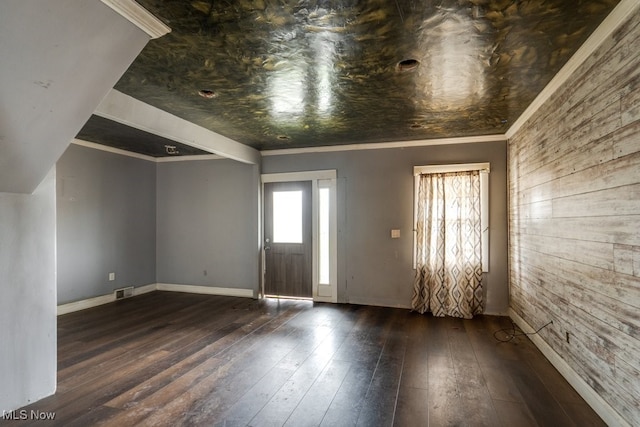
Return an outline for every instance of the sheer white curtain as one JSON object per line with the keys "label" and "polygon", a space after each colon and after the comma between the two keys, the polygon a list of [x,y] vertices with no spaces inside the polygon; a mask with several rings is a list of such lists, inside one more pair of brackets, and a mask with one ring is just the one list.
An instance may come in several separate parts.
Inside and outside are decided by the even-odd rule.
{"label": "sheer white curtain", "polygon": [[470,318],[483,312],[481,224],[481,192],[479,171],[465,171],[465,172],[421,174],[419,179],[417,208],[416,271],[412,309],[420,313],[431,312],[436,316],[448,316]]}

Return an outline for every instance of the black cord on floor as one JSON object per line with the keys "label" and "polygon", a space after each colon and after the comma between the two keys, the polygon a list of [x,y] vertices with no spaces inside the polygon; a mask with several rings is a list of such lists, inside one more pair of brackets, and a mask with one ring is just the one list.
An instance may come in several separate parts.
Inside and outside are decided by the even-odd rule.
{"label": "black cord on floor", "polygon": [[[538,334],[544,328],[553,323],[553,321],[550,321],[544,325],[534,332],[530,333],[526,333],[523,331],[512,321],[512,328],[505,328],[498,330],[493,333],[494,338],[498,341],[503,342],[508,342],[512,341],[515,337],[520,336],[525,336]],[[500,333],[505,333],[505,338],[501,338],[497,335]]]}

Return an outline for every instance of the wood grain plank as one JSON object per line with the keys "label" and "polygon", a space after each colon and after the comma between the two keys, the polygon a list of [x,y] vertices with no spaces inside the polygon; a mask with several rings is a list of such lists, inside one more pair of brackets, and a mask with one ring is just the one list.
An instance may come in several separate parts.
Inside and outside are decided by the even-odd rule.
{"label": "wood grain plank", "polygon": [[[512,325],[507,317],[479,316],[471,320],[432,317],[392,308],[317,304],[295,301],[247,300],[205,295],[184,297],[169,293],[134,297],[124,305],[111,305],[63,319],[60,336],[75,363],[61,367],[61,371],[77,373],[78,384],[69,373],[66,379],[66,390],[25,408],[56,412],[56,419],[50,425],[244,426],[251,424],[348,426],[399,425],[508,425],[509,420],[547,420],[560,409],[570,421],[599,426],[601,421],[592,411],[582,410],[584,403],[544,360],[542,355],[525,336],[504,344],[494,340],[493,331]],[[129,316],[146,321],[128,323],[126,347],[135,357],[117,359],[124,364],[117,370],[94,350],[105,343],[118,348],[118,330],[104,325],[109,322],[109,308],[114,319]],[[609,387],[611,381],[619,381],[628,394],[636,393],[636,366],[615,354],[618,369],[609,375],[587,367],[584,371],[598,387]],[[570,362],[595,349],[584,338],[589,323],[580,319]],[[76,337],[88,337],[106,333],[103,343],[88,347],[83,355],[82,342],[66,338],[65,331]],[[37,420],[11,421],[12,426],[46,425]],[[531,405],[523,390],[531,386],[539,399]],[[556,402],[550,416],[536,412],[549,410],[544,404]],[[531,289],[514,291],[529,299]],[[151,320],[155,311],[157,325],[170,325],[155,329]],[[563,338],[556,332],[549,336],[558,343]],[[607,327],[603,324],[597,333],[606,337]],[[556,298],[549,291],[544,304]],[[168,330],[178,339],[166,339]],[[91,331],[81,330],[89,322]],[[628,396],[624,401],[633,411]],[[541,318],[545,314],[535,305]],[[581,310],[572,305],[565,309]],[[76,341],[79,348],[70,347]]]}
{"label": "wood grain plank", "polygon": [[[579,376],[632,425],[640,424],[640,411],[636,379],[640,377],[640,367],[638,362],[640,283],[637,276],[635,248],[639,247],[640,200],[640,98],[637,90],[640,84],[640,54],[636,46],[640,38],[640,10],[636,12],[597,50],[509,141],[509,267],[511,307],[530,324],[537,325],[553,318],[554,324],[539,335],[570,365]],[[519,390],[530,414],[538,424],[601,425],[599,420],[582,420],[579,415],[581,403],[567,403],[562,412],[552,408],[558,417],[567,414],[563,421],[542,416],[537,409],[547,404],[521,386]],[[575,398],[544,365],[537,362],[532,365],[541,374],[546,389],[560,394],[556,401]],[[507,365],[513,371],[496,383],[488,383],[500,402],[510,402],[517,366]],[[519,402],[498,403],[495,407],[502,420],[521,416],[523,425],[531,424]],[[522,380],[532,389],[535,381],[522,372]]]}
{"label": "wood grain plank", "polygon": [[399,427],[413,426],[418,427],[427,427],[429,423],[428,403],[429,399],[428,390],[424,388],[403,387],[399,390],[393,425]]}
{"label": "wood grain plank", "polygon": [[375,363],[369,363],[355,362],[345,377],[332,402],[326,412],[320,424],[325,427],[342,426],[356,426],[360,413],[365,402],[365,398],[375,370]]}
{"label": "wood grain plank", "polygon": [[[637,171],[640,166],[640,153],[633,153],[626,156],[618,158],[609,162],[600,164],[596,166],[563,177],[554,181],[552,188],[553,198],[558,198],[627,186],[636,184],[635,176]],[[612,210],[612,214],[625,215],[622,213],[617,213]]]}
{"label": "wood grain plank", "polygon": [[610,216],[566,218],[556,218],[546,221],[520,219],[518,223],[521,234],[564,238],[568,239],[623,244],[636,246],[640,245],[640,236],[636,231],[637,222],[640,216],[636,215],[608,215]]}
{"label": "wood grain plank", "polygon": [[509,401],[494,400],[494,403],[498,416],[501,421],[501,425],[507,426],[530,427],[536,427],[540,425],[535,420],[529,409],[525,403],[521,403]]}
{"label": "wood grain plank", "polygon": [[455,378],[455,369],[452,361],[450,357],[440,356],[429,358],[429,402],[428,409],[429,425],[465,425],[465,421],[464,414],[460,410],[462,402]]}
{"label": "wood grain plank", "polygon": [[343,382],[346,375],[351,367],[351,363],[337,360],[329,363],[329,364],[314,383],[294,410],[286,421],[285,426],[297,427],[310,426],[318,426],[322,421],[326,412]]}
{"label": "wood grain plank", "polygon": [[[618,158],[637,153],[639,150],[637,141],[640,134],[640,119],[636,119],[617,131],[618,134],[614,142],[614,158]],[[626,121],[629,121],[628,117]]]}
{"label": "wood grain plank", "polygon": [[553,218],[572,217],[586,217],[607,216],[612,214],[623,215],[634,215],[640,212],[640,184],[634,184],[624,186],[561,197],[553,199],[552,208]]}

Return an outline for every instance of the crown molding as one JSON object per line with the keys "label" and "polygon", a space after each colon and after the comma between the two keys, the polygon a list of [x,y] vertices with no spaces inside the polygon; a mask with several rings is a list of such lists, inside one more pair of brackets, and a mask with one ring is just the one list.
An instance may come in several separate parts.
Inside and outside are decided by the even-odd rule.
{"label": "crown molding", "polygon": [[[291,155],[296,154],[350,151],[363,150],[403,148],[427,146],[505,141],[507,141],[505,135],[497,135],[455,138],[446,138],[427,140],[390,142],[384,143],[356,144],[333,146],[326,146],[260,151],[261,156]],[[157,163],[163,163],[187,161],[212,160],[223,160],[228,158],[217,154],[167,157],[154,157],[83,140],[79,139],[72,139],[73,144],[111,153],[127,156]]]}
{"label": "crown molding", "polygon": [[616,30],[621,26],[640,5],[639,0],[622,0],[596,29],[586,41],[575,53],[513,124],[505,134],[507,139],[511,139],[516,133],[537,111],[571,76],[602,44]]}
{"label": "crown molding", "polygon": [[100,0],[106,5],[142,30],[153,39],[158,38],[172,31],[171,28],[166,25],[160,20],[133,0]]}
{"label": "crown molding", "polygon": [[263,156],[292,155],[294,154],[321,153],[348,151],[382,149],[405,148],[428,146],[457,144],[480,143],[488,142],[507,141],[505,134],[488,135],[463,137],[400,141],[358,144],[352,144],[325,146],[271,150],[264,150],[259,152]]}

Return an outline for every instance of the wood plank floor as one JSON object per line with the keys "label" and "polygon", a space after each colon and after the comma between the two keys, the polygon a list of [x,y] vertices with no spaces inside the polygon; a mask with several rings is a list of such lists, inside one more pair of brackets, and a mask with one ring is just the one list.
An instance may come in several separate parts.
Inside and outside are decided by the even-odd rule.
{"label": "wood plank floor", "polygon": [[123,426],[483,426],[600,426],[605,424],[524,336],[504,344],[493,339],[493,332],[511,325],[507,317],[482,316],[469,320],[425,316],[400,309],[347,305],[334,305],[288,300],[260,300],[175,293],[157,292],[58,317],[58,393],[23,409],[40,413],[55,412],[55,420],[0,421],[0,425]]}

